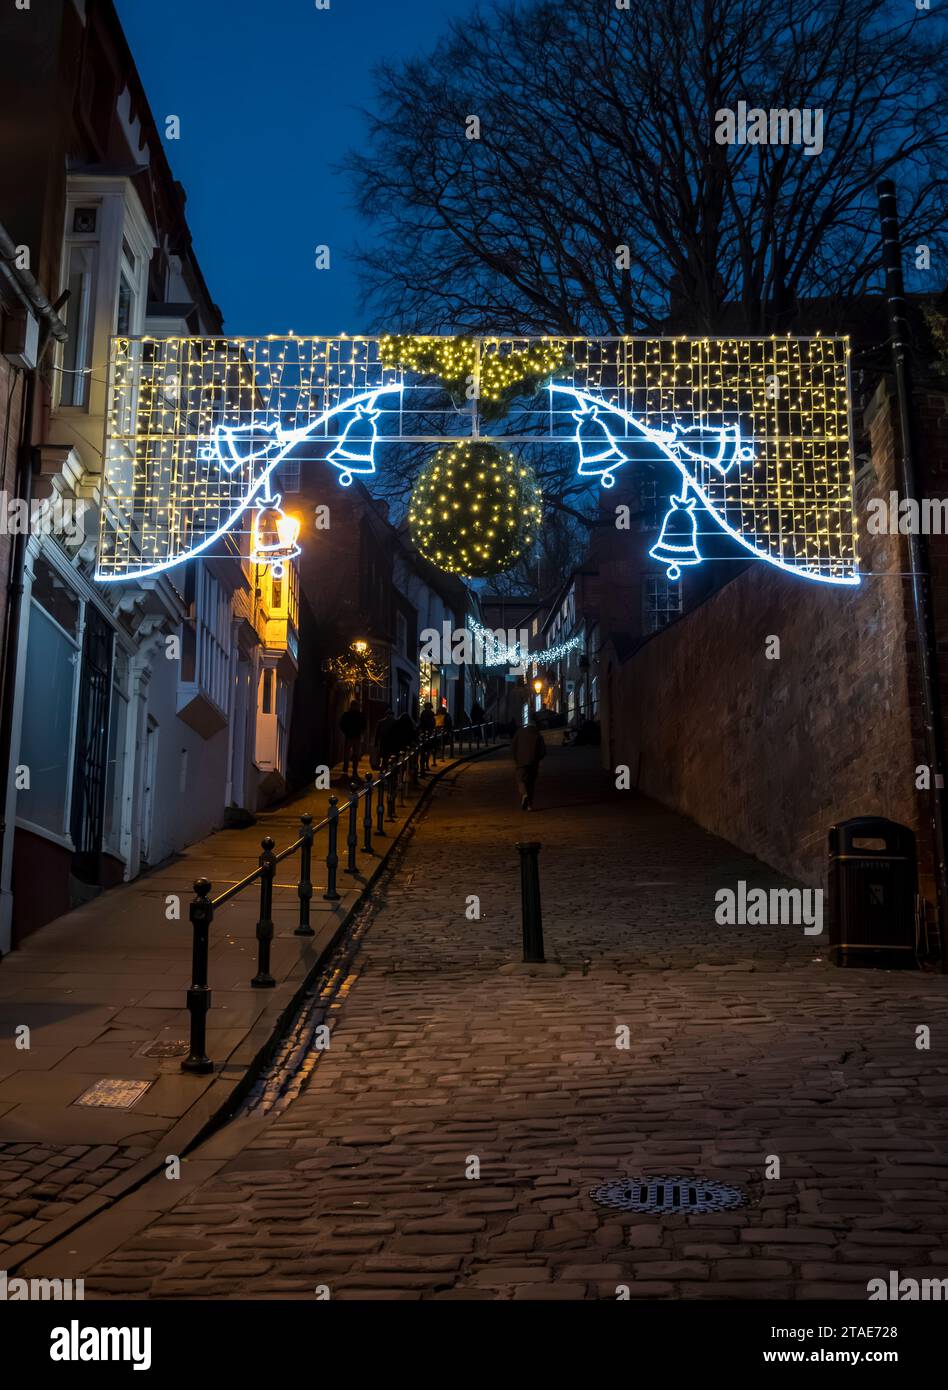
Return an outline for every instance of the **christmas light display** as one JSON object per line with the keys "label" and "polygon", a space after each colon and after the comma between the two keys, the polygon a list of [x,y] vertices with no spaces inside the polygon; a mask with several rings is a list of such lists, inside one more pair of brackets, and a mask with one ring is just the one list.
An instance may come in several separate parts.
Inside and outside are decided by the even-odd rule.
{"label": "christmas light display", "polygon": [[539,651],[533,651],[517,643],[513,646],[508,645],[505,640],[469,616],[468,626],[481,646],[484,664],[488,666],[522,667],[528,662],[540,664],[551,664],[559,661],[571,652],[583,647],[583,637],[577,636]]}
{"label": "christmas light display", "polygon": [[[670,492],[695,503],[689,508],[670,506],[665,528],[674,543],[687,543],[691,516],[699,514],[751,553],[796,576],[831,584],[858,584],[853,506],[847,342],[836,338],[298,338],[115,339],[112,343],[97,577],[116,582],[155,573],[212,549],[226,531],[252,525],[256,499],[269,496],[271,474],[288,455],[335,468],[343,486],[379,470],[380,448],[403,441],[440,448],[466,443],[516,450],[518,465],[529,466],[531,448],[576,448],[581,477],[609,487],[641,462],[671,461],[683,482]],[[432,398],[432,377],[449,387],[450,401],[442,408]],[[469,399],[469,377],[478,388]]]}
{"label": "christmas light display", "polygon": [[498,418],[517,395],[533,396],[542,381],[564,365],[565,352],[558,340],[540,340],[526,349],[502,348],[500,339],[387,335],[380,340],[380,358],[385,367],[405,369],[419,376],[438,379],[458,405],[476,397],[481,417],[486,420]]}
{"label": "christmas light display", "polygon": [[423,556],[446,571],[470,577],[484,577],[508,570],[534,541],[542,516],[540,492],[532,470],[509,452],[482,441],[462,441],[441,448],[419,476],[411,495],[408,517],[413,541]]}
{"label": "christmas light display", "polygon": [[702,560],[697,541],[697,526],[694,510],[697,499],[688,496],[687,489],[679,496],[673,495],[670,500],[671,506],[664,519],[658,540],[649,551],[649,555],[667,565],[667,577],[673,581],[679,579],[683,567],[700,564]]}
{"label": "christmas light display", "polygon": [[297,543],[300,531],[300,519],[285,514],[280,505],[281,497],[277,494],[273,496],[256,497],[256,512],[253,519],[250,558],[253,563],[269,566],[275,579],[284,576],[286,562],[302,553]]}

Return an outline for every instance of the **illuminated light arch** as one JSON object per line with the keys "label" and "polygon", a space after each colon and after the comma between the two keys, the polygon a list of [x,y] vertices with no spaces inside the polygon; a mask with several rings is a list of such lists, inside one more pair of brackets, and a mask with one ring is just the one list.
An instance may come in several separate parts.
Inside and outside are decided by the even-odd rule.
{"label": "illuminated light arch", "polygon": [[[751,446],[743,443],[739,424],[679,426],[671,431],[656,430],[631,412],[574,387],[552,382],[549,390],[572,395],[579,407],[573,418],[610,413],[622,419],[634,432],[633,438],[656,449],[680,471],[686,487],[679,501],[684,502],[690,485],[708,514],[720,529],[753,555],[776,567],[812,581],[834,585],[853,586],[861,583],[854,558],[851,573],[829,574],[812,568],[805,557],[790,561],[765,549],[730,523],[710,494],[709,469],[715,469],[725,481],[730,472],[754,461],[755,453]],[[718,452],[710,457],[689,446],[685,438],[688,433],[714,437]],[[663,527],[676,512],[675,499],[671,498]],[[581,459],[577,472],[583,475],[582,442],[577,433],[576,442],[580,445]],[[700,564],[703,556],[695,558],[677,564]],[[610,434],[618,451],[624,441]],[[612,468],[630,460],[626,453]],[[610,472],[609,487],[614,482]]]}
{"label": "illuminated light arch", "polygon": [[[97,569],[96,578],[99,582],[112,583],[151,576],[176,566],[207,551],[232,529],[253,502],[270,502],[270,481],[274,471],[296,447],[313,436],[321,427],[337,416],[365,407],[375,417],[379,412],[373,409],[375,400],[389,390],[401,394],[400,385],[362,393],[326,410],[303,427],[288,431],[282,430],[279,421],[253,422],[243,427],[215,426],[209,443],[199,448],[199,456],[221,468],[227,474],[232,475],[241,469],[261,461],[266,464],[240,502],[204,540],[158,563],[141,568],[130,568],[114,575]],[[251,441],[265,439],[262,449],[240,451],[241,438]],[[347,474],[355,471],[374,472],[373,468],[360,470],[345,468]],[[339,479],[346,486],[351,480],[351,475],[347,480]],[[296,546],[293,554],[301,553]]]}
{"label": "illuminated light arch", "polygon": [[482,380],[506,380],[504,358],[515,364],[528,352],[549,347],[547,389],[518,397],[505,413],[445,396],[442,408],[430,378],[387,360],[379,337],[283,338],[114,339],[111,347],[97,578],[108,584],[151,576],[211,550],[260,497],[269,496],[273,472],[289,454],[336,468],[342,486],[376,471],[375,444],[409,442],[438,448],[451,439],[480,439],[501,446],[579,448],[582,478],[610,488],[620,469],[644,457],[669,459],[712,522],[749,554],[802,579],[837,585],[857,585],[847,342],[836,338],[476,338],[468,342]]}

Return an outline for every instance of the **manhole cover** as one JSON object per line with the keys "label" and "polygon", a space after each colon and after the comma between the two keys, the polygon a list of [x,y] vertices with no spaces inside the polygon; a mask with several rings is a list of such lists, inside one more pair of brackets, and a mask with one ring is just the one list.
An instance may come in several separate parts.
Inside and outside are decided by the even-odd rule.
{"label": "manhole cover", "polygon": [[135,1080],[120,1078],[105,1078],[96,1082],[75,1101],[76,1105],[118,1108],[130,1108],[150,1088],[151,1082],[146,1080]]}
{"label": "manhole cover", "polygon": [[600,1205],[620,1210],[654,1213],[670,1213],[674,1212],[703,1213],[727,1210],[746,1205],[747,1197],[740,1189],[715,1181],[692,1176],[660,1176],[656,1177],[630,1177],[609,1182],[591,1190],[590,1195]]}
{"label": "manhole cover", "polygon": [[137,1055],[145,1057],[158,1059],[169,1058],[185,1055],[189,1050],[189,1043],[184,1040],[161,1040],[151,1042],[143,1047]]}

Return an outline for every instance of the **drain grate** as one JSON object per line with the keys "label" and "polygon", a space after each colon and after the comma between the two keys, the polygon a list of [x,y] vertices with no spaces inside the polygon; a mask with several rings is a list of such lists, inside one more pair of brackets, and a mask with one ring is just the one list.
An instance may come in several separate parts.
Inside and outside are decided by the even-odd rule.
{"label": "drain grate", "polygon": [[138,1080],[122,1078],[103,1078],[97,1081],[72,1103],[76,1105],[115,1108],[131,1108],[151,1086],[151,1080]]}
{"label": "drain grate", "polygon": [[590,1196],[600,1205],[620,1210],[653,1213],[706,1213],[733,1209],[747,1204],[747,1196],[739,1189],[716,1181],[693,1176],[655,1176],[651,1177],[629,1177],[606,1183],[591,1190]]}

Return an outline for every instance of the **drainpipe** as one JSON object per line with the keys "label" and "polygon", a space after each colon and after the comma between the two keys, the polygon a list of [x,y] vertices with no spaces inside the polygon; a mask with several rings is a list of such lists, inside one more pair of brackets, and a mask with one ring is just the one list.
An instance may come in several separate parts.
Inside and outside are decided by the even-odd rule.
{"label": "drainpipe", "polygon": [[[912,598],[914,635],[918,660],[925,751],[932,778],[930,793],[931,836],[934,859],[942,973],[948,973],[948,872],[945,848],[945,807],[943,734],[938,681],[937,640],[931,600],[931,585],[926,537],[912,533],[907,537]],[[900,477],[902,498],[918,501],[915,461],[918,448],[912,401],[910,347],[901,257],[900,236],[894,181],[885,178],[877,185],[890,336],[901,442]]]}
{"label": "drainpipe", "polygon": [[[47,350],[53,340],[65,342],[67,330],[57,311],[66,302],[66,293],[53,305],[29,272],[14,268],[17,248],[4,228],[0,225],[0,273],[20,305],[41,320],[36,365],[27,372],[17,462],[16,497],[24,501],[29,516],[37,452],[32,442],[33,424],[39,371]],[[6,814],[11,769],[13,712],[17,679],[17,660],[28,533],[19,531],[13,538],[7,593],[7,613],[2,656],[2,690],[0,694],[0,875],[4,861],[4,850],[8,828]],[[7,887],[0,880],[0,893]]]}

